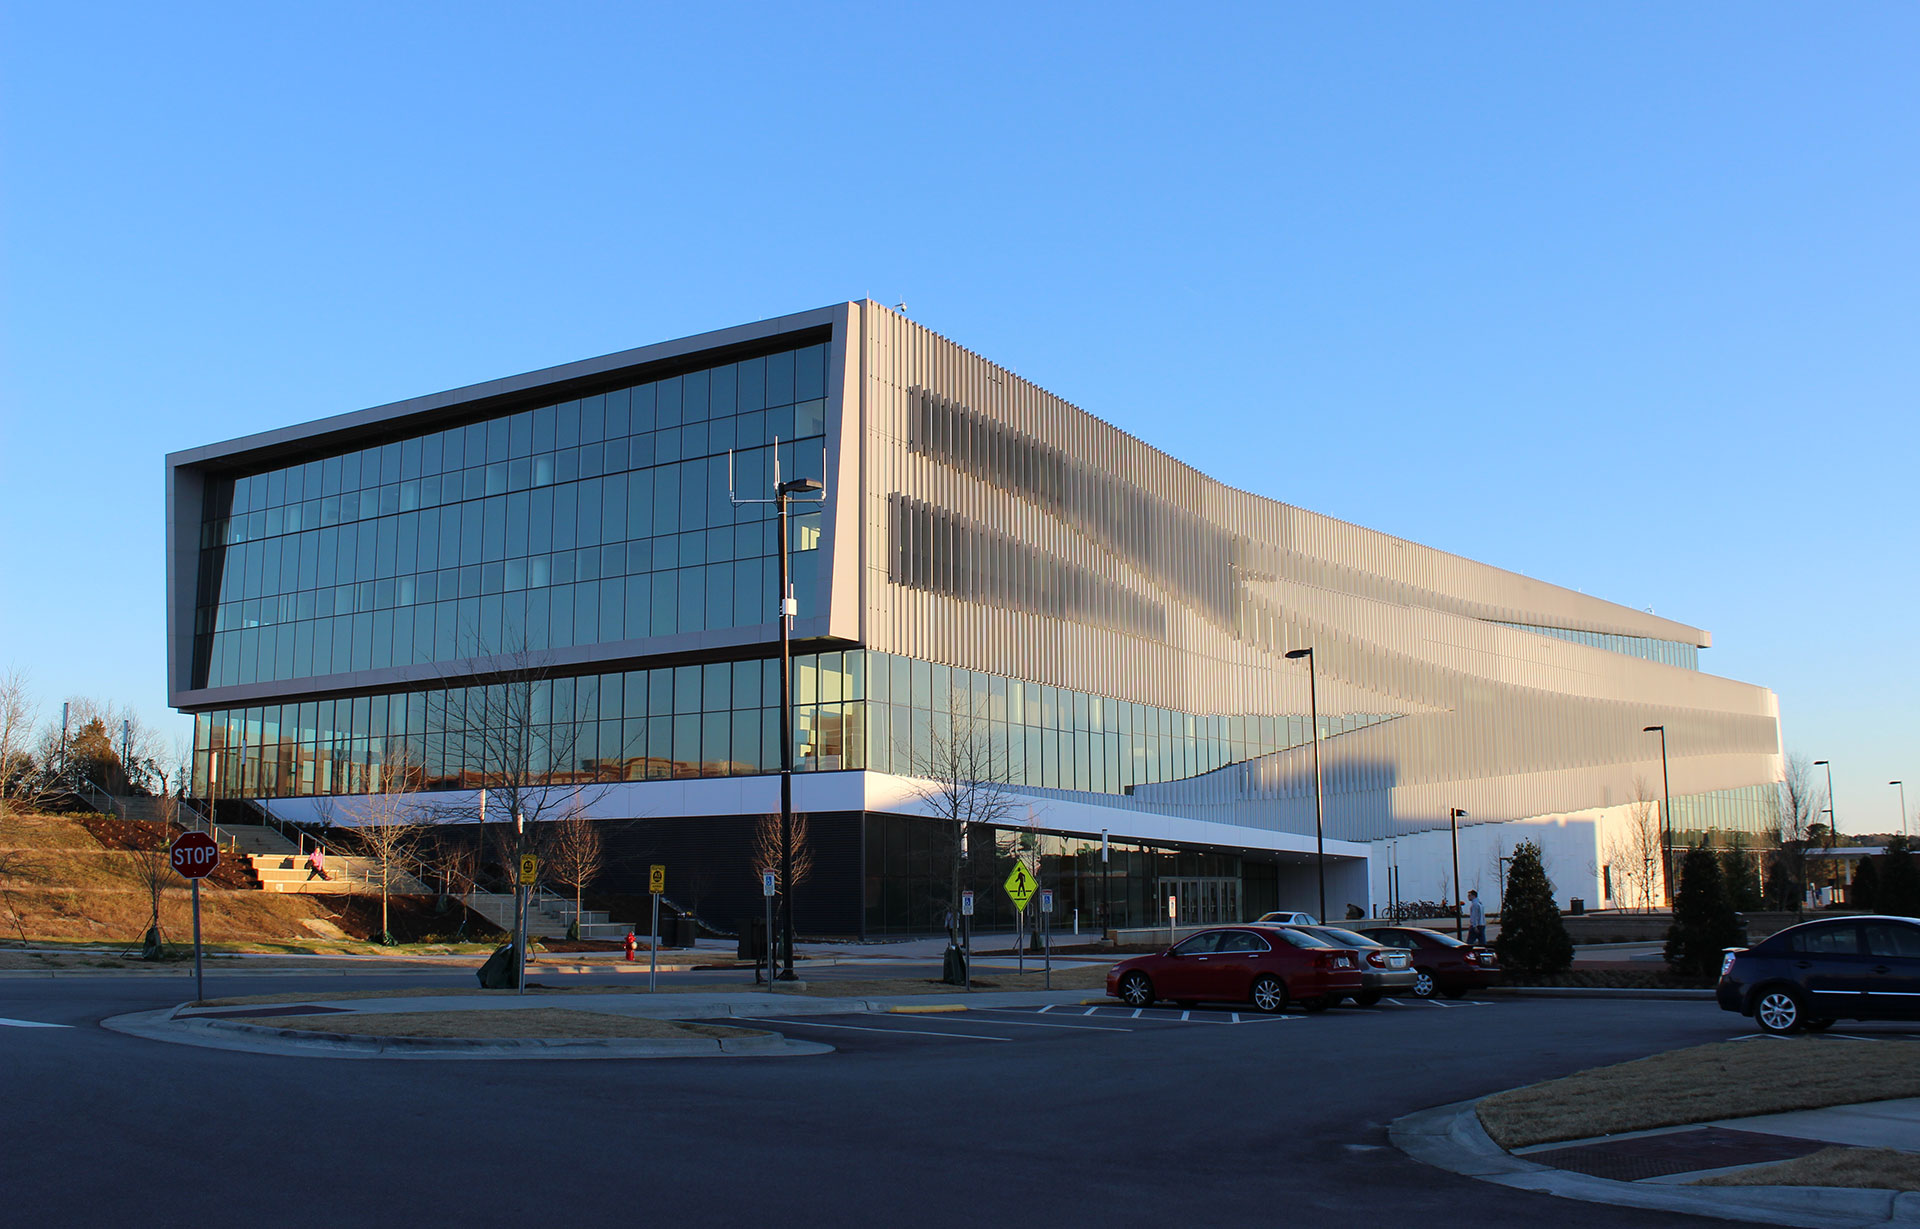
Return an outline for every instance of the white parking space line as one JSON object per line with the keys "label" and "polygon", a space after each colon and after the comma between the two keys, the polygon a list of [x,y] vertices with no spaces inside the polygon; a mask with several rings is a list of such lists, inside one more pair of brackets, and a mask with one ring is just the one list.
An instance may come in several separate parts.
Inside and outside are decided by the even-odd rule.
{"label": "white parking space line", "polygon": [[1232,1013],[1232,1022],[1236,1024],[1242,1023],[1240,1013],[1236,1012]]}
{"label": "white parking space line", "polygon": [[1130,1018],[1136,1019],[1140,1018],[1144,1009],[1140,1008],[1137,1008],[1132,1011]]}
{"label": "white parking space line", "polygon": [[[1085,1031],[1133,1032],[1137,1030],[1122,1027],[1108,1026],[1079,1025],[1045,1022],[1011,1021],[994,1017],[990,1022],[995,1025],[1026,1027],[1037,1027]],[[994,1009],[973,1009],[969,1014],[976,1014]]]}
{"label": "white parking space line", "polygon": [[5,1018],[0,1018],[0,1026],[27,1028],[71,1028],[71,1025],[33,1021]]}
{"label": "white parking space line", "polygon": [[1082,1014],[1084,1016],[1093,1016],[1100,1008],[1096,1006],[1087,1008]]}
{"label": "white parking space line", "polygon": [[833,1029],[962,1038],[989,1041],[1011,1042],[1012,1038],[978,1034],[958,1033],[900,1028],[887,1028],[868,1026],[853,1026],[841,1024],[829,1024],[816,1021],[761,1018],[767,1022],[797,1027]]}
{"label": "white parking space line", "polygon": [[1406,1005],[1396,998],[1386,998],[1380,1001],[1391,1004],[1397,1007]]}
{"label": "white parking space line", "polygon": [[1050,1004],[1040,1008],[1038,1014],[1045,1014],[1051,1011],[1054,1005]]}

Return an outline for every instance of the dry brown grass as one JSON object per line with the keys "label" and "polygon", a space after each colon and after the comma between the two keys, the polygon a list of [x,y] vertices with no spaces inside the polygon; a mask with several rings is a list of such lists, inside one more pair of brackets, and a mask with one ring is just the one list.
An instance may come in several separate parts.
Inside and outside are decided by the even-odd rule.
{"label": "dry brown grass", "polygon": [[338,1015],[288,1016],[261,1022],[270,1027],[367,1037],[414,1037],[473,1039],[734,1038],[766,1035],[764,1030],[678,1022],[562,1008],[531,1008],[519,1010],[486,1010],[439,1012],[405,1012],[343,1017]]}
{"label": "dry brown grass", "polygon": [[1920,1095],[1920,1042],[1890,1041],[1871,1043],[1803,1038],[1719,1043],[1688,1048],[1496,1094],[1479,1102],[1479,1119],[1493,1140],[1506,1149],[1688,1123]]}
{"label": "dry brown grass", "polygon": [[[144,934],[152,911],[137,869],[139,854],[106,848],[77,820],[62,816],[24,815],[0,818],[0,926],[0,940],[18,942],[23,935],[31,943],[69,941],[137,945]],[[202,937],[207,944],[238,945],[316,954],[394,954],[377,946],[316,940],[310,922],[336,926],[346,914],[378,908],[347,897],[320,897],[212,887],[202,883]],[[191,893],[186,880],[171,880],[161,900],[161,928],[171,943],[189,943],[192,935]],[[414,949],[485,953],[491,943]],[[431,924],[451,930],[459,919],[450,915]],[[429,907],[422,901],[405,906],[416,911]],[[369,933],[363,918],[354,933]]]}
{"label": "dry brown grass", "polygon": [[1694,1185],[1721,1186],[1769,1185],[1855,1187],[1920,1192],[1920,1155],[1888,1149],[1835,1146],[1796,1159],[1697,1180]]}

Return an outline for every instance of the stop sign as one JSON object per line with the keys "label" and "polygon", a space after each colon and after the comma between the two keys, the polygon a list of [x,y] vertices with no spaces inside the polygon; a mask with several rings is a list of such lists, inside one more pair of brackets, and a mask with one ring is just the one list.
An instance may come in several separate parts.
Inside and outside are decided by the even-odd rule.
{"label": "stop sign", "polygon": [[169,848],[170,861],[174,870],[183,877],[190,879],[199,879],[209,874],[217,865],[219,852],[217,843],[205,833],[186,832],[174,839]]}

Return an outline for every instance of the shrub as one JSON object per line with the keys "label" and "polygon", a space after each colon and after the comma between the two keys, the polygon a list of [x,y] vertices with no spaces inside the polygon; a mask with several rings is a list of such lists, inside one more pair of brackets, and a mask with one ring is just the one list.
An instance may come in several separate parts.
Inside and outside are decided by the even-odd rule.
{"label": "shrub", "polygon": [[1848,890],[1848,903],[1852,907],[1870,912],[1879,910],[1879,888],[1878,857],[1866,856],[1861,859],[1855,869],[1853,881]]}
{"label": "shrub", "polygon": [[1555,902],[1553,885],[1545,872],[1538,844],[1523,841],[1514,850],[1500,915],[1501,931],[1493,946],[1503,966],[1527,973],[1558,973],[1569,969],[1573,960],[1573,945]]}
{"label": "shrub", "polygon": [[1890,842],[1887,852],[1878,857],[1878,885],[1876,893],[1876,908],[1881,913],[1898,916],[1920,916],[1920,866],[1903,842],[1897,844]]}
{"label": "shrub", "polygon": [[1666,963],[1676,973],[1704,976],[1716,970],[1724,948],[1741,945],[1740,926],[1721,873],[1719,858],[1703,845],[1688,850],[1682,863],[1680,882],[1675,897],[1674,920],[1669,929],[1664,951]]}

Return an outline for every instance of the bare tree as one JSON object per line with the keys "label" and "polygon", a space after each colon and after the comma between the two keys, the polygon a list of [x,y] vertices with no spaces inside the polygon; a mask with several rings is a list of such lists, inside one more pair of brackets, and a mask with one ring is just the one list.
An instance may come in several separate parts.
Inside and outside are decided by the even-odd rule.
{"label": "bare tree", "polygon": [[49,792],[45,758],[34,755],[34,737],[39,708],[32,694],[27,674],[15,667],[0,675],[0,816],[11,810],[28,811],[40,804]]}
{"label": "bare tree", "polygon": [[[781,820],[779,814],[764,814],[756,822],[753,839],[755,867],[761,872],[774,872],[777,892],[785,893],[789,886],[780,878],[781,856]],[[814,868],[814,854],[810,840],[806,816],[796,812],[791,822],[791,862],[794,888],[811,879]]]}
{"label": "bare tree", "polygon": [[149,924],[142,939],[143,959],[159,960],[164,953],[166,941],[161,922],[161,910],[164,893],[178,884],[178,876],[172,867],[170,854],[171,830],[175,816],[176,801],[171,795],[162,797],[160,805],[165,823],[158,833],[142,843],[142,847],[133,854],[136,878],[148,896],[150,911]]}
{"label": "bare tree", "polygon": [[1775,802],[1779,846],[1775,856],[1777,871],[1774,881],[1783,898],[1789,890],[1793,896],[1792,906],[1797,913],[1803,908],[1806,891],[1809,851],[1821,840],[1823,824],[1818,820],[1826,805],[1824,786],[1817,782],[1805,755],[1793,754],[1786,758],[1782,780],[1777,787]]}
{"label": "bare tree", "polygon": [[[474,665],[488,668],[484,681],[439,692],[436,723],[448,732],[450,752],[458,751],[463,765],[460,783],[485,792],[486,806],[505,822],[503,859],[518,893],[516,869],[521,856],[531,851],[541,825],[573,811],[587,809],[609,786],[590,784],[603,776],[596,749],[582,745],[581,729],[595,729],[596,705],[578,703],[579,679],[557,674],[523,637],[497,653],[478,635],[470,637]],[[527,943],[516,920],[515,944],[523,962]],[[479,804],[466,814],[478,816]]]}
{"label": "bare tree", "polygon": [[1004,827],[1013,822],[1017,807],[1008,789],[1011,774],[1005,753],[996,746],[986,714],[978,711],[969,693],[955,693],[946,714],[914,714],[927,724],[896,747],[896,758],[908,764],[913,793],[934,818],[951,829],[950,892],[946,907],[950,943],[957,945],[962,888],[978,826]]}
{"label": "bare tree", "polygon": [[605,866],[606,858],[601,836],[594,822],[577,808],[546,824],[543,835],[545,873],[555,882],[573,890],[574,908],[569,937],[577,940],[584,887],[601,873]]}
{"label": "bare tree", "polygon": [[381,905],[381,944],[394,944],[389,921],[389,899],[396,885],[408,880],[421,863],[424,839],[422,806],[416,796],[423,784],[423,770],[403,739],[386,744],[380,768],[379,790],[368,796],[362,824],[356,831],[357,845],[371,866],[371,880],[379,889]]}
{"label": "bare tree", "polygon": [[1609,837],[1606,856],[1614,869],[1614,876],[1623,886],[1627,903],[1650,913],[1662,891],[1661,870],[1662,836],[1658,812],[1659,804],[1645,778],[1636,778],[1625,824]]}

